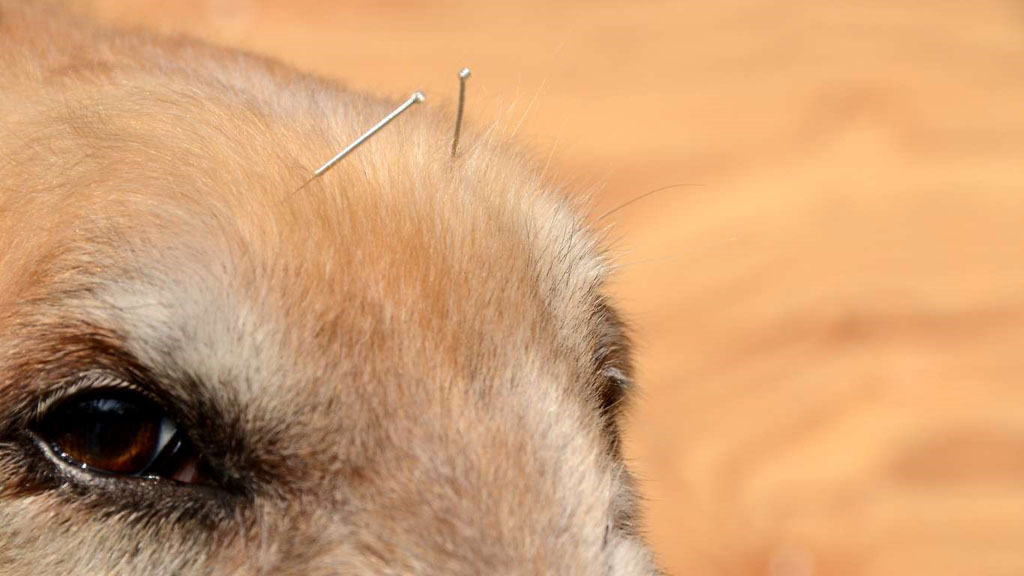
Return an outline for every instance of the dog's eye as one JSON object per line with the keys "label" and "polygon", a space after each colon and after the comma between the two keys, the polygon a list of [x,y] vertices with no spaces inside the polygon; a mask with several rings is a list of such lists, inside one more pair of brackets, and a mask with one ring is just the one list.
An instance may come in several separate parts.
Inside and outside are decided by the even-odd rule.
{"label": "dog's eye", "polygon": [[71,463],[91,471],[110,475],[144,477],[159,477],[192,484],[204,482],[199,457],[180,427],[159,406],[138,394],[120,390],[109,390],[76,395],[60,403],[45,415],[37,432],[58,454]]}

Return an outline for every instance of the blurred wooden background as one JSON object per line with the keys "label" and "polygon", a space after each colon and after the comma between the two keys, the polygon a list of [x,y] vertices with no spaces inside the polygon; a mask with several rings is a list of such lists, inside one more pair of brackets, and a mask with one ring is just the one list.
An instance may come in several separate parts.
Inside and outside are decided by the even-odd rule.
{"label": "blurred wooden background", "polygon": [[472,66],[468,121],[514,131],[578,187],[600,184],[595,215],[661,186],[684,184],[631,203],[612,216],[622,265],[616,288],[636,328],[642,393],[633,413],[629,449],[648,501],[649,533],[665,568],[672,574],[800,576],[825,575],[1024,575],[1024,129],[1024,4],[1018,1],[828,2],[531,0],[526,2],[318,0],[68,0],[91,3],[103,19],[189,33],[276,56],[305,69],[345,79],[352,87],[400,97],[422,88],[435,104],[452,105],[458,68]]}

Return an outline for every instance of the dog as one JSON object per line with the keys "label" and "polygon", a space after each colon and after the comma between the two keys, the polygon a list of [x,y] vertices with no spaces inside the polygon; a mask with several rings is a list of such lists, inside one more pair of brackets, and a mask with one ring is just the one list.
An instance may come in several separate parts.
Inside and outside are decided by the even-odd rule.
{"label": "dog", "polygon": [[241,575],[653,575],[659,572],[642,537],[634,488],[620,452],[620,421],[632,384],[628,334],[604,287],[611,264],[569,195],[519,148],[487,133],[466,133],[459,156],[450,155],[451,115],[424,105],[402,116],[321,177],[310,180],[312,171],[392,110],[396,103],[351,91],[267,59],[190,40],[106,29],[38,2],[0,1],[0,490],[0,573],[9,576],[49,574]]}

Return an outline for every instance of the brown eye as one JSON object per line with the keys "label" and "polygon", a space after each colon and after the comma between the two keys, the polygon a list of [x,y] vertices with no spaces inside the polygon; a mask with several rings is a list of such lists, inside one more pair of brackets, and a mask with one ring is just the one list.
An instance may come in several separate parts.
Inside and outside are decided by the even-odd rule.
{"label": "brown eye", "polygon": [[187,483],[202,483],[197,455],[178,425],[157,405],[139,394],[122,391],[99,391],[73,397],[61,403],[45,415],[38,433],[66,460],[85,469],[110,475],[160,477]]}

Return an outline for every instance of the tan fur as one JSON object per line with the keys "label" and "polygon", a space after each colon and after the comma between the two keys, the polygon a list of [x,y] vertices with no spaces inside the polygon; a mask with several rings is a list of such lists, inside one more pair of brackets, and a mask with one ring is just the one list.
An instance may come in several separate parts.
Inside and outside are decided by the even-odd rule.
{"label": "tan fur", "polygon": [[[629,369],[621,327],[601,292],[606,269],[592,236],[557,189],[512,147],[470,134],[457,161],[447,155],[451,119],[424,106],[391,125],[323,178],[296,192],[311,171],[395,106],[261,59],[192,42],[105,31],[67,17],[3,0],[0,4],[0,475],[0,574],[27,574],[654,574],[653,564],[632,523],[635,505],[617,445],[617,409]],[[243,490],[224,506],[197,504],[166,483],[119,481],[49,470],[18,437],[38,414],[39,402],[87,370],[123,372],[128,364],[147,374],[168,397],[203,407],[192,425],[198,446]]]}

